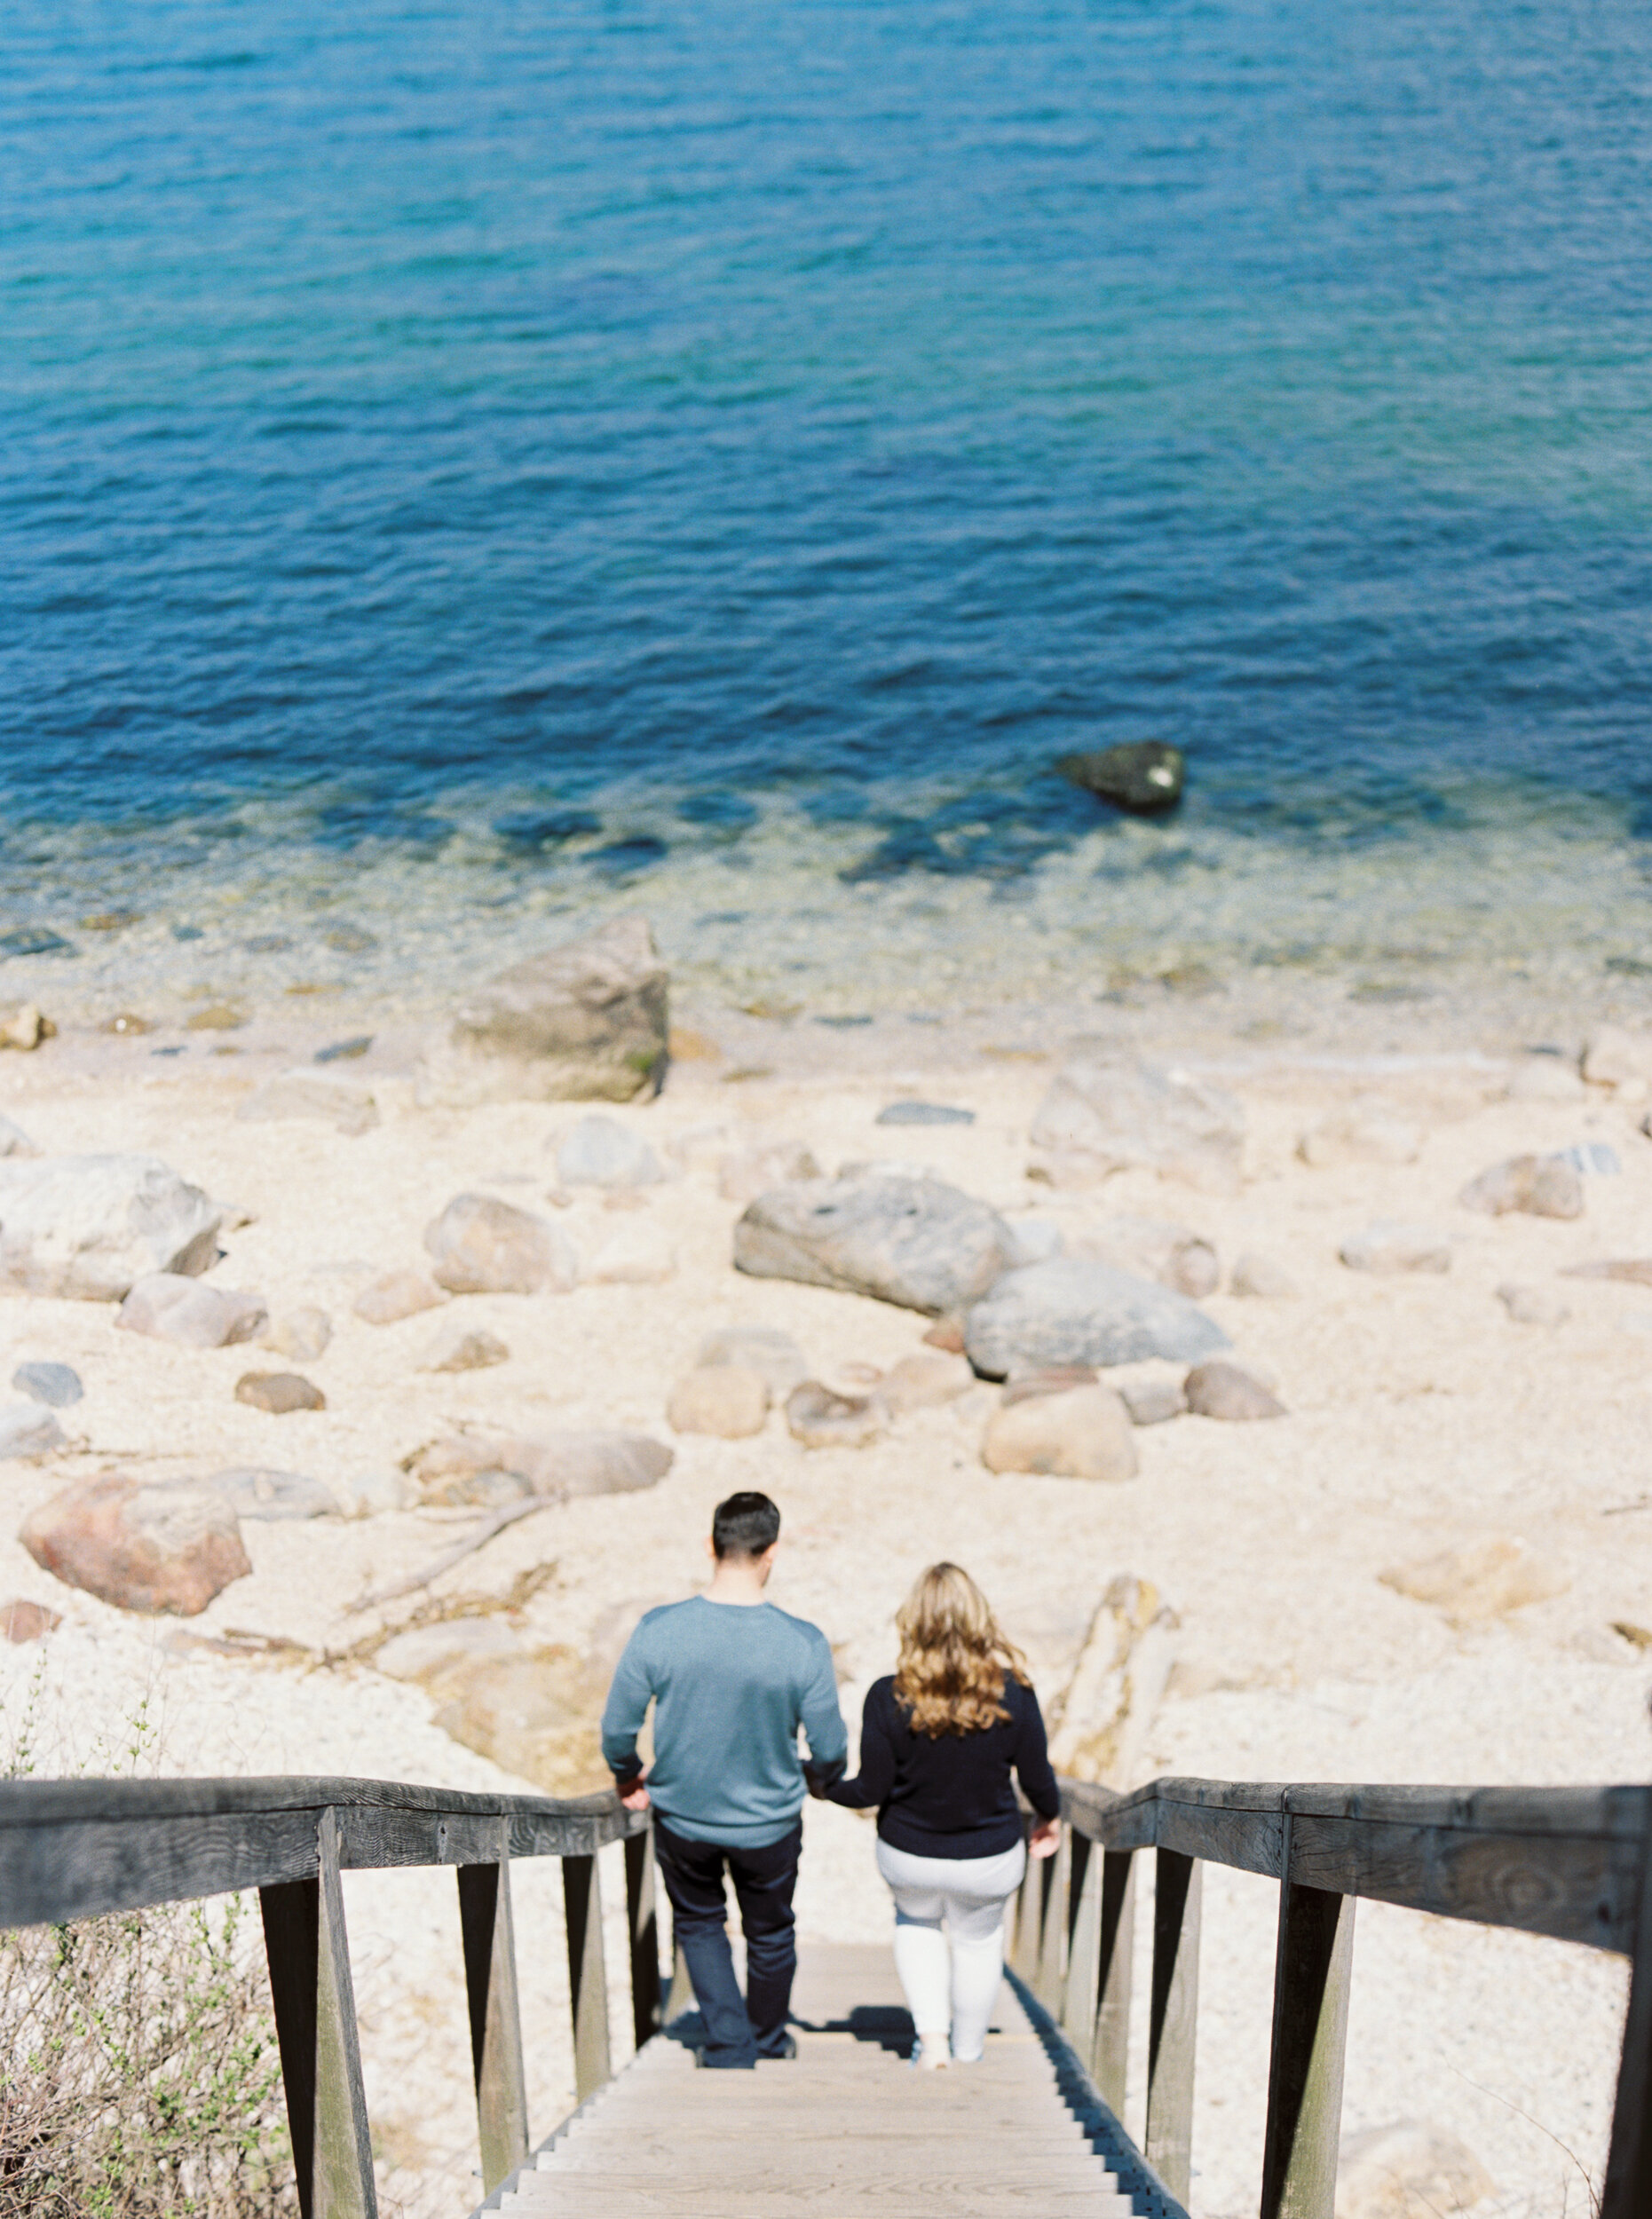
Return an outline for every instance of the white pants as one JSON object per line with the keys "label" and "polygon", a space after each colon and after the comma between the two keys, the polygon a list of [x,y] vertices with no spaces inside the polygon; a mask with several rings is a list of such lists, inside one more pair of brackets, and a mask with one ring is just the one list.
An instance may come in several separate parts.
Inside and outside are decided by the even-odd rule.
{"label": "white pants", "polygon": [[895,1952],[897,1968],[918,2035],[935,2040],[950,2034],[952,2056],[963,2063],[979,2060],[1002,1974],[1004,1907],[1021,1884],[1027,1866],[1024,1844],[992,1857],[956,1860],[924,1857],[895,1849],[880,1838],[876,1852],[878,1869],[894,1894],[896,1917]]}

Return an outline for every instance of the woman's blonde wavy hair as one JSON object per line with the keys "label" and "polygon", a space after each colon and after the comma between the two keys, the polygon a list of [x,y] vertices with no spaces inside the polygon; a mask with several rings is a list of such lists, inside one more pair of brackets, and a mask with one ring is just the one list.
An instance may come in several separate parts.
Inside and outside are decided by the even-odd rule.
{"label": "woman's blonde wavy hair", "polygon": [[897,1616],[901,1647],[893,1685],[896,1699],[907,1711],[913,1731],[934,1738],[983,1730],[1009,1716],[1002,1699],[1007,1677],[1030,1686],[1024,1658],[1000,1629],[984,1594],[966,1572],[950,1562],[931,1565],[916,1581]]}

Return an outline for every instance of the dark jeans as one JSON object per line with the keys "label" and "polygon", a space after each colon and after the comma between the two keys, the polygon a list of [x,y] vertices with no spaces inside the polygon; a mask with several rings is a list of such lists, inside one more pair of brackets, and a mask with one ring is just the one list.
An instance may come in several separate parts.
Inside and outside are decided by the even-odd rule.
{"label": "dark jeans", "polygon": [[[753,2068],[758,2057],[781,2057],[796,1961],[793,1904],[802,1840],[801,1820],[779,1841],[755,1849],[692,1841],[672,1832],[656,1812],[654,1825],[655,1852],[665,1889],[673,1907],[676,1939],[681,1946],[706,2027],[703,2065],[723,2068]],[[725,1863],[733,1882],[747,1947],[747,1994],[742,2000],[727,1934],[723,1874]]]}

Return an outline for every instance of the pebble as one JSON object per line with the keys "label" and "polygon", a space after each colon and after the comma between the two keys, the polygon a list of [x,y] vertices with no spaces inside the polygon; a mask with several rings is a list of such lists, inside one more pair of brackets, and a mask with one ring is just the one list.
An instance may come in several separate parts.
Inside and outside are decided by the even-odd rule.
{"label": "pebble", "polygon": [[1235,1296],[1265,1299],[1292,1299],[1300,1298],[1300,1290],[1287,1271],[1267,1256],[1253,1252],[1245,1252],[1235,1261],[1230,1280],[1230,1291]]}
{"label": "pebble", "polygon": [[874,1398],[838,1394],[818,1380],[805,1380],[793,1389],[785,1404],[788,1430],[804,1448],[866,1447],[881,1438],[887,1429],[887,1413]]}
{"label": "pebble", "polygon": [[443,1304],[449,1298],[425,1273],[412,1267],[399,1267],[383,1274],[359,1291],[352,1303],[353,1313],[365,1321],[378,1325],[389,1324]]}
{"label": "pebble", "polygon": [[1190,1413],[1213,1419],[1234,1422],[1269,1419],[1287,1415],[1285,1408],[1264,1385],[1236,1364],[1217,1361],[1190,1369],[1182,1386],[1187,1407]]}
{"label": "pebble", "polygon": [[1458,1198],[1461,1206],[1485,1214],[1498,1216],[1514,1212],[1561,1220],[1576,1220],[1585,1213],[1585,1197],[1579,1172],[1560,1157],[1528,1154],[1512,1157],[1484,1171],[1463,1188]]}
{"label": "pebble", "polygon": [[1133,1425],[1142,1427],[1169,1421],[1189,1410],[1189,1402],[1183,1387],[1174,1381],[1150,1380],[1126,1383],[1119,1389]]}
{"label": "pebble", "polygon": [[83,1399],[84,1386],[73,1368],[55,1362],[38,1361],[23,1362],[13,1373],[12,1386],[35,1402],[57,1409],[69,1407]]}
{"label": "pebble", "polygon": [[62,1623],[60,1614],[28,1599],[14,1598],[0,1604],[0,1639],[21,1646],[42,1638]]}
{"label": "pebble", "polygon": [[259,1345],[276,1354],[300,1363],[318,1361],[330,1344],[333,1328],[328,1313],[316,1306],[304,1306],[270,1323],[259,1337]]}
{"label": "pebble", "polygon": [[726,1439],[747,1438],[763,1431],[771,1397],[769,1382],[758,1370],[736,1364],[722,1364],[692,1370],[676,1384],[668,1401],[667,1415],[673,1430],[680,1433],[703,1433]]}
{"label": "pebble", "polygon": [[557,1176],[564,1185],[622,1188],[659,1183],[665,1176],[658,1157],[647,1142],[615,1119],[600,1114],[583,1117],[561,1141],[557,1155]]}
{"label": "pebble", "polygon": [[1381,1275],[1409,1273],[1444,1274],[1450,1269],[1451,1252],[1448,1236],[1427,1228],[1387,1220],[1377,1220],[1344,1241],[1339,1252],[1342,1263],[1349,1268]]}
{"label": "pebble", "polygon": [[272,1414],[285,1414],[303,1410],[321,1410],[327,1409],[326,1396],[310,1381],[294,1373],[247,1373],[237,1381],[233,1394],[237,1401]]}
{"label": "pebble", "polygon": [[33,1052],[46,1039],[56,1036],[57,1027],[33,1003],[25,1003],[10,1011],[0,1023],[0,1049],[9,1048],[24,1052]]}
{"label": "pebble", "polygon": [[51,1410],[33,1401],[0,1408],[0,1459],[38,1459],[50,1455],[66,1445],[67,1438]]}
{"label": "pebble", "polygon": [[989,1470],[1123,1482],[1135,1476],[1140,1465],[1129,1414],[1123,1398],[1111,1387],[1093,1384],[1006,1403],[990,1418],[982,1444],[982,1459]]}
{"label": "pebble", "polygon": [[499,1337],[483,1329],[469,1330],[455,1328],[440,1336],[427,1351],[417,1368],[425,1373],[459,1373],[493,1367],[509,1362],[511,1352]]}
{"label": "pebble", "polygon": [[879,1113],[874,1121],[879,1126],[946,1126],[972,1125],[976,1120],[976,1112],[964,1108],[913,1101],[902,1101],[888,1105]]}
{"label": "pebble", "polygon": [[1550,1289],[1505,1282],[1496,1291],[1497,1299],[1503,1304],[1509,1317],[1514,1323],[1548,1327],[1557,1326],[1569,1317],[1570,1312],[1565,1302]]}
{"label": "pebble", "polygon": [[738,1324],[716,1329],[701,1340],[695,1359],[698,1369],[731,1365],[754,1370],[766,1380],[771,1395],[782,1398],[809,1376],[809,1365],[802,1349],[790,1335],[775,1327]]}

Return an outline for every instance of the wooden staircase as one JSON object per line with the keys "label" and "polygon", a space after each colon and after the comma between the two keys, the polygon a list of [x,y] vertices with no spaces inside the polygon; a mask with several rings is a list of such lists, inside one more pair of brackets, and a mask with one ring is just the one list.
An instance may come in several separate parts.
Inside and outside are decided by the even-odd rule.
{"label": "wooden staircase", "polygon": [[794,1995],[796,2059],[760,2064],[753,2073],[697,2071],[694,2052],[668,2031],[654,2039],[488,2202],[488,2208],[534,2219],[1128,2219],[1134,2207],[1063,2094],[1050,2050],[1007,1981],[981,2064],[921,2073],[907,2063],[913,2036],[887,1945],[876,1947],[805,1946]]}

